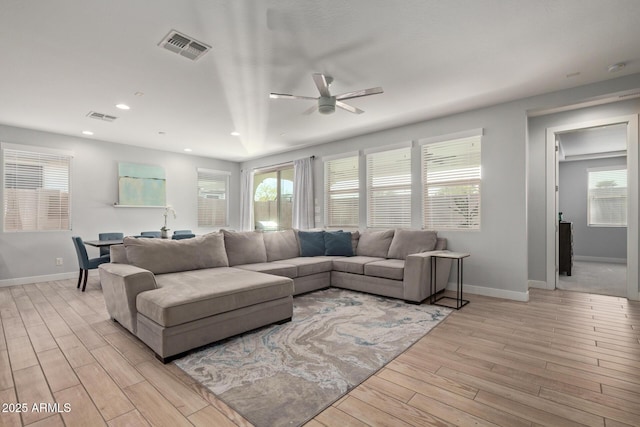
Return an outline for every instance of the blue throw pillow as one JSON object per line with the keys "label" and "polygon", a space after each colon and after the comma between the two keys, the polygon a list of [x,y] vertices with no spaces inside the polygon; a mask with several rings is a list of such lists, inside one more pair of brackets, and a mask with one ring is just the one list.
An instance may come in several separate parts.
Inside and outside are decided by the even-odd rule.
{"label": "blue throw pillow", "polygon": [[351,232],[346,232],[339,231],[335,232],[324,232],[324,240],[325,250],[324,255],[347,256],[353,256],[353,252],[351,240]]}
{"label": "blue throw pillow", "polygon": [[324,235],[325,233],[324,231],[316,232],[311,232],[299,231],[298,234],[300,244],[301,256],[306,257],[319,256],[324,255],[325,251]]}

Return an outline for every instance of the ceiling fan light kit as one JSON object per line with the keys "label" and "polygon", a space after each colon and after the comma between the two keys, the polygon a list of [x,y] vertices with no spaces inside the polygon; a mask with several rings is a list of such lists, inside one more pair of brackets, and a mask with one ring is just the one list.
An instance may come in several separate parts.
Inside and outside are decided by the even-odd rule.
{"label": "ceiling fan light kit", "polygon": [[331,114],[335,112],[336,102],[336,98],[334,97],[320,97],[318,100],[318,109],[319,113],[324,114]]}
{"label": "ceiling fan light kit", "polygon": [[329,90],[329,85],[333,82],[333,78],[319,73],[314,73],[313,79],[320,94],[317,98],[287,94],[274,93],[270,93],[270,98],[275,99],[291,99],[314,100],[318,103],[306,110],[303,114],[310,114],[318,110],[319,113],[325,115],[334,113],[336,106],[340,108],[355,114],[361,114],[365,112],[358,108],[342,102],[344,100],[351,99],[378,94],[383,93],[382,88],[378,87],[344,93],[339,95],[332,96]]}

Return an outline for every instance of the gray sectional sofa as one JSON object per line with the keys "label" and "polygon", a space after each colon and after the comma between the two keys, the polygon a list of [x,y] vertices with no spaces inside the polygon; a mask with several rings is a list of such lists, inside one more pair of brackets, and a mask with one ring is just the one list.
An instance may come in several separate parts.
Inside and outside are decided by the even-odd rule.
{"label": "gray sectional sofa", "polygon": [[[101,283],[109,315],[148,345],[160,360],[166,362],[194,348],[270,324],[289,321],[293,314],[293,296],[331,286],[360,291],[401,299],[418,304],[430,296],[431,256],[434,252],[446,250],[446,239],[438,238],[435,232],[418,230],[395,230],[355,232],[309,232],[289,230],[278,232],[234,232],[223,230],[189,239],[176,240],[124,238],[124,244],[111,247],[111,263],[99,265]],[[451,260],[437,258],[436,292],[444,289],[448,282]]]}

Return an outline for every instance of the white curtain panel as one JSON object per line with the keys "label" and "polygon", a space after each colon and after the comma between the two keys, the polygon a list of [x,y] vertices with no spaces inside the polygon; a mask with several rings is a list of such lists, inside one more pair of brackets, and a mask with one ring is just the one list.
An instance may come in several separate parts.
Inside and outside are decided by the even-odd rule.
{"label": "white curtain panel", "polygon": [[245,170],[241,170],[241,189],[240,193],[241,197],[240,214],[240,229],[243,231],[250,231],[254,229],[253,200],[253,171]]}
{"label": "white curtain panel", "polygon": [[312,163],[312,159],[308,157],[294,161],[293,206],[293,214],[292,227],[299,229],[309,229],[315,227],[314,216],[313,176]]}

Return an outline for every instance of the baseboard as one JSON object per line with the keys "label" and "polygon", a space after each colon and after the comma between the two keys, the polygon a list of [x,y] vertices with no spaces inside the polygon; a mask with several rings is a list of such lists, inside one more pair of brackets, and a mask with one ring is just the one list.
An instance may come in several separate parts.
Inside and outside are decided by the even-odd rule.
{"label": "baseboard", "polygon": [[547,287],[547,283],[546,281],[530,280],[528,282],[528,287],[531,288],[546,289],[550,289]]}
{"label": "baseboard", "polygon": [[66,273],[61,273],[49,275],[35,276],[0,280],[0,287],[4,287],[13,286],[36,283],[70,279],[74,278],[77,279],[79,272],[68,272]]}
{"label": "baseboard", "polygon": [[627,264],[627,259],[620,258],[616,258],[598,257],[586,256],[574,255],[573,258],[574,261],[595,262],[615,263],[618,264]]}
{"label": "baseboard", "polygon": [[[462,291],[467,294],[472,294],[492,297],[512,300],[525,302],[529,302],[529,294],[528,290],[525,292],[519,292],[508,290],[499,289],[465,284]],[[447,290],[456,292],[457,287],[457,283],[448,283]]]}

